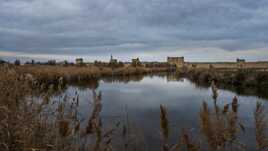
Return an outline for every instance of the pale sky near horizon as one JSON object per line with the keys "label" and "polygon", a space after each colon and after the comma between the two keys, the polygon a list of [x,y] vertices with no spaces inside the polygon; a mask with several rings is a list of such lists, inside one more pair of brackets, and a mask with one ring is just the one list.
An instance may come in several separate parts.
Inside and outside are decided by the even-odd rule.
{"label": "pale sky near horizon", "polygon": [[184,56],[187,61],[233,61],[237,58],[244,58],[250,61],[268,60],[268,0],[225,0],[221,1],[217,0],[105,0],[0,0],[0,59],[13,60],[17,58],[26,60],[30,59],[43,60],[51,59],[64,60],[66,59],[71,61],[78,57],[83,57],[86,61],[101,60],[108,60],[111,54],[120,60],[127,61],[135,57],[139,57],[144,61],[165,61],[167,56]]}

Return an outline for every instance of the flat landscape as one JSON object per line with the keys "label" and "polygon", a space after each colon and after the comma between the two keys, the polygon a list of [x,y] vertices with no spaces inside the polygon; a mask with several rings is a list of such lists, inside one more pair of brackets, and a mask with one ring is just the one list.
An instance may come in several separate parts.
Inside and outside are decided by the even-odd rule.
{"label": "flat landscape", "polygon": [[0,0],[0,151],[268,151],[268,12],[268,0],[119,0]]}
{"label": "flat landscape", "polygon": [[50,65],[26,64],[22,65],[6,63],[1,65],[0,81],[1,95],[0,105],[1,117],[1,150],[99,150],[189,150],[258,150],[266,148],[266,139],[267,121],[266,112],[268,97],[267,93],[268,87],[268,71],[264,68],[245,68],[231,67],[219,68],[211,67],[207,68],[193,67],[184,63],[182,67],[176,67],[171,63],[166,62],[155,65],[148,65],[142,63],[137,66],[133,64],[123,64],[123,66],[74,64],[75,65]]}

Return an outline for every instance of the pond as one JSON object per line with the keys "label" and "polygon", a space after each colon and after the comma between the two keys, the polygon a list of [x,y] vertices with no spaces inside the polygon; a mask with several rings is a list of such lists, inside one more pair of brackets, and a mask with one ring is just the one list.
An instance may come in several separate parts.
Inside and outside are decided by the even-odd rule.
{"label": "pond", "polygon": [[[86,124],[92,108],[92,101],[93,89],[98,92],[102,92],[102,103],[103,107],[101,112],[101,116],[103,121],[103,125],[107,125],[116,123],[116,121],[124,121],[131,125],[130,131],[134,132],[147,150],[159,150],[161,140],[160,127],[160,110],[159,108],[161,104],[167,108],[171,131],[171,135],[170,142],[177,142],[182,129],[186,129],[194,138],[200,134],[200,130],[199,125],[200,121],[199,116],[203,101],[206,101],[211,109],[212,111],[214,103],[213,102],[211,87],[201,87],[184,78],[178,78],[172,75],[162,75],[160,76],[137,76],[125,78],[104,78],[93,84],[88,84],[86,83],[68,86],[66,90],[60,95],[74,96],[78,94],[80,99],[78,114],[82,123]],[[262,101],[267,108],[267,99],[254,96],[244,96],[228,90],[219,89],[219,95],[217,100],[217,104],[222,107],[227,103],[231,103],[234,96],[237,96],[239,103],[238,112],[239,120],[244,126],[246,130],[245,133],[240,132],[239,136],[244,144],[250,144],[248,150],[255,148],[255,136],[254,115],[254,111],[256,107],[256,101]]]}

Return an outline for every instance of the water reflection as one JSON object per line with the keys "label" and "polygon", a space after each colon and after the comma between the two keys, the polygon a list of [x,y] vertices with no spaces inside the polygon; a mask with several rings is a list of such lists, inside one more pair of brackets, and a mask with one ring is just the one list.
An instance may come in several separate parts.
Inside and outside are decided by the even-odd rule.
{"label": "water reflection", "polygon": [[[223,84],[218,84],[218,87],[223,90],[226,90],[231,91],[237,94],[237,95],[248,96],[256,96],[263,99],[268,99],[268,92],[267,94],[268,89],[267,88],[257,87],[251,87],[235,86]],[[208,83],[199,83],[191,81],[196,85],[197,88],[203,88],[207,89],[210,88],[210,84]]]}
{"label": "water reflection", "polygon": [[[139,138],[143,138],[144,144],[147,144],[148,150],[152,150],[159,149],[160,140],[159,127],[159,105],[162,104],[166,106],[168,110],[168,114],[171,124],[171,130],[173,133],[171,136],[171,141],[175,142],[180,130],[184,128],[189,128],[191,133],[199,134],[199,113],[203,100],[208,101],[208,107],[215,108],[215,102],[212,98],[212,94],[209,86],[200,84],[195,84],[185,78],[176,76],[175,74],[160,74],[158,75],[136,76],[114,77],[104,77],[100,79],[69,85],[63,95],[72,96],[79,94],[80,99],[79,110],[78,114],[82,124],[87,124],[88,115],[92,112],[89,107],[91,106],[90,100],[94,94],[92,93],[92,89],[102,92],[102,100],[103,108],[101,114],[104,125],[108,125],[117,121],[125,121],[127,115],[131,122],[131,126],[135,127],[135,132],[140,134]],[[230,89],[233,91],[225,90],[225,88],[219,90],[219,95],[217,99],[217,107],[221,107],[225,104],[231,103],[234,96],[238,95],[239,105],[240,112],[238,116],[244,124],[249,134],[253,136],[246,139],[245,142],[249,143],[254,139],[253,135],[254,128],[252,123],[254,123],[252,115],[257,100],[266,101],[265,97],[262,99],[254,96],[253,92],[245,89]],[[237,92],[239,93],[234,93],[231,91]]]}
{"label": "water reflection", "polygon": [[69,86],[71,86],[79,88],[79,90],[93,89],[97,89],[99,86],[99,79],[94,79],[90,80],[86,80],[85,82],[85,80],[72,83],[70,83],[66,86],[68,87]]}
{"label": "water reflection", "polygon": [[[185,77],[178,76],[177,74],[173,73],[159,73],[161,74],[143,75],[122,76],[111,76],[103,77],[100,79],[95,79],[84,81],[77,82],[73,83],[70,83],[64,87],[61,87],[61,89],[54,88],[53,91],[57,95],[61,93],[66,90],[69,86],[73,86],[78,88],[81,90],[92,89],[96,89],[99,87],[99,83],[101,82],[108,83],[122,83],[127,84],[131,82],[139,82],[144,80],[144,78],[149,78],[153,79],[153,77],[157,77],[162,78],[166,80],[166,82],[183,82],[185,79]],[[242,87],[236,86],[238,87],[227,85],[217,85],[220,89],[232,91],[238,95],[247,96],[256,96],[264,99],[268,99],[268,97],[267,88],[263,88],[257,87],[259,88],[246,87]],[[204,83],[206,82],[199,83],[191,81],[191,85],[195,86],[198,89],[209,89],[210,87],[210,83]]]}

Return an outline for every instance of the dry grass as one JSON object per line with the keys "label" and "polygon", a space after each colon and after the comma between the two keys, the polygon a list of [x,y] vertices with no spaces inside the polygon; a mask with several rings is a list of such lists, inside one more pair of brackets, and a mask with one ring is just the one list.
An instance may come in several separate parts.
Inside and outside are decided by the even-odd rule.
{"label": "dry grass", "polygon": [[[34,91],[30,83],[21,77],[22,69],[17,69],[17,67],[6,67],[0,66],[1,71],[0,76],[0,90],[1,94],[0,99],[0,151],[7,151],[50,150],[70,150],[74,151],[83,150],[103,151],[120,150],[137,150],[139,144],[130,145],[130,141],[141,139],[132,137],[128,123],[120,128],[120,124],[112,125],[108,129],[103,126],[101,115],[102,108],[101,95],[93,91],[93,103],[86,127],[81,126],[81,122],[78,116],[78,107],[80,102],[78,94],[70,98],[65,96],[58,100],[50,100],[50,92],[41,94],[44,100],[40,101],[34,97]],[[161,150],[166,151],[194,151],[209,150],[213,151],[232,150],[246,150],[245,146],[237,136],[246,130],[240,120],[238,115],[239,109],[239,100],[234,96],[232,103],[226,104],[221,108],[216,100],[218,95],[215,83],[212,90],[217,96],[213,95],[214,100],[212,108],[204,101],[199,113],[201,137],[191,135],[187,130],[182,130],[180,136],[175,144],[169,143],[170,135],[173,135],[170,128],[170,122],[168,119],[168,109],[161,105],[160,108],[160,126],[162,142]],[[267,121],[266,113],[264,107],[261,103],[257,103],[255,112],[254,112],[256,131],[256,150],[264,150],[268,148]],[[84,67],[80,69],[68,68],[64,71],[55,67],[46,67],[45,72],[32,67],[28,67],[23,73],[29,73],[36,75],[45,76],[52,77],[62,75],[64,76],[73,70],[85,70],[83,71],[74,71],[72,76],[84,74],[88,76],[90,72]],[[52,73],[45,73],[54,70]]]}
{"label": "dry grass", "polygon": [[218,94],[218,90],[214,80],[213,80],[211,85],[213,96],[212,96],[214,100],[217,100]]}
{"label": "dry grass", "polygon": [[262,150],[266,149],[268,146],[268,137],[267,133],[268,123],[266,113],[263,104],[261,102],[257,102],[256,107],[255,113],[254,114],[255,122],[256,138],[257,150],[261,151]]}
{"label": "dry grass", "polygon": [[160,124],[162,140],[162,146],[161,150],[164,151],[179,151],[183,150],[183,146],[187,151],[199,151],[200,149],[200,148],[199,144],[198,144],[192,140],[188,132],[185,130],[182,131],[182,136],[178,139],[179,141],[175,144],[169,144],[169,136],[170,131],[168,118],[167,109],[162,105],[160,105]]}
{"label": "dry grass", "polygon": [[169,125],[167,117],[168,115],[167,116],[167,111],[165,107],[162,105],[160,105],[160,122],[161,128],[163,139],[164,141],[168,141],[169,135]]}
{"label": "dry grass", "polygon": [[88,77],[98,77],[102,75],[121,75],[138,74],[147,73],[155,71],[166,71],[166,69],[149,68],[141,67],[136,67],[128,66],[117,68],[102,67],[98,67],[93,65],[89,66],[80,66],[82,67],[74,66],[65,66],[67,67],[62,66],[58,66],[38,65],[33,65],[35,66],[30,65],[27,65],[23,66],[19,66],[15,69],[22,73],[28,73],[32,74],[36,77],[44,78],[44,79],[48,78],[49,79],[55,77],[53,76],[60,77],[69,77],[70,79],[76,77],[81,77],[79,78]]}
{"label": "dry grass", "polygon": [[25,80],[32,84],[32,86],[44,89],[48,89],[48,86],[53,85],[58,87],[59,86],[63,86],[67,83],[74,82],[88,81],[93,79],[97,79],[104,76],[123,76],[138,75],[142,75],[151,73],[156,72],[160,72],[167,71],[167,68],[154,68],[136,67],[128,66],[117,68],[104,67],[100,67],[92,65],[88,66],[60,66],[38,65],[25,65],[23,66],[16,66],[12,68],[15,70],[19,75],[20,73],[20,78]]}
{"label": "dry grass", "polygon": [[[243,144],[242,146],[238,139],[237,141],[237,136],[240,130],[245,131],[244,127],[241,123],[238,118],[237,111],[238,113],[238,100],[235,96],[231,104],[232,106],[232,111],[229,110],[229,104],[224,105],[222,110],[217,104],[217,103],[215,95],[213,95],[214,103],[214,112],[209,110],[208,106],[206,102],[203,102],[203,105],[200,112],[200,121],[201,131],[203,135],[204,135],[211,150],[223,150],[235,148],[238,149],[244,149]],[[216,87],[212,82],[212,92],[216,94]]]}
{"label": "dry grass", "polygon": [[268,89],[268,74],[267,70],[263,71],[264,70],[244,69],[225,70],[217,69],[188,69],[184,71],[181,71],[183,75],[184,75],[193,81],[204,85],[209,84],[213,81],[217,81],[219,85],[227,85],[237,87],[244,87]]}

